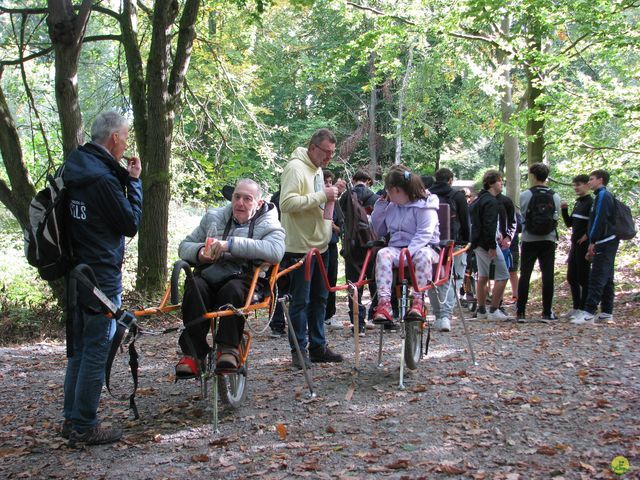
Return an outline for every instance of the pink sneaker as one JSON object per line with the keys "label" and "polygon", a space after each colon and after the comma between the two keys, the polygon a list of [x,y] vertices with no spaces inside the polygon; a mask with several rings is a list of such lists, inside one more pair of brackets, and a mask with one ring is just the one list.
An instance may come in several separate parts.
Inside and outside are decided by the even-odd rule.
{"label": "pink sneaker", "polygon": [[394,324],[393,315],[392,317],[390,300],[384,299],[385,300],[380,300],[374,312],[373,321],[374,324]]}
{"label": "pink sneaker", "polygon": [[410,310],[407,314],[405,318],[406,321],[424,321],[424,308],[423,301],[421,297],[417,297],[413,299],[412,305]]}

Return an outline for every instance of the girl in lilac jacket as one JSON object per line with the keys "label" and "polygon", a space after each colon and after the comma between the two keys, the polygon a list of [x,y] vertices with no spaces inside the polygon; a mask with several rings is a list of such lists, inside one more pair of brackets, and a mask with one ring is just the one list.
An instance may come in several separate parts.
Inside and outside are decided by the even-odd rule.
{"label": "girl in lilac jacket", "polygon": [[[379,237],[390,235],[388,246],[378,251],[376,259],[376,282],[378,289],[378,305],[375,311],[373,322],[380,324],[393,322],[390,303],[393,274],[392,267],[397,267],[401,248],[408,247],[419,285],[424,287],[432,278],[432,264],[438,261],[439,256],[432,247],[439,245],[439,229],[437,211],[439,207],[439,201],[437,195],[432,195],[425,189],[419,176],[412,173],[403,166],[394,166],[385,177],[386,196],[382,197],[376,202],[371,218],[373,226]],[[423,295],[414,293],[413,303],[406,317],[407,320],[423,320]]]}

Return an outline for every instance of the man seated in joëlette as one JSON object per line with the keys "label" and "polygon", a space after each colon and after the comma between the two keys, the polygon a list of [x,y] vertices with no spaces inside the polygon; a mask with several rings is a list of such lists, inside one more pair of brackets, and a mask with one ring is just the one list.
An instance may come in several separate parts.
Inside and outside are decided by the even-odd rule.
{"label": "man seated in jo\u00eblette", "polygon": [[[179,257],[195,266],[194,283],[186,282],[182,306],[183,321],[185,328],[178,342],[184,355],[176,367],[176,375],[181,376],[199,375],[200,367],[210,349],[206,337],[210,327],[210,321],[201,319],[204,312],[197,296],[198,291],[207,311],[217,310],[225,305],[244,306],[255,267],[263,262],[274,264],[279,263],[284,254],[285,232],[280,223],[275,205],[262,200],[263,192],[255,180],[241,179],[236,184],[230,205],[208,210],[197,227],[179,245]],[[244,329],[244,317],[240,315],[220,317],[215,340],[217,347],[216,368],[233,370],[239,367],[239,347]],[[256,287],[257,295],[268,288],[265,277]]]}

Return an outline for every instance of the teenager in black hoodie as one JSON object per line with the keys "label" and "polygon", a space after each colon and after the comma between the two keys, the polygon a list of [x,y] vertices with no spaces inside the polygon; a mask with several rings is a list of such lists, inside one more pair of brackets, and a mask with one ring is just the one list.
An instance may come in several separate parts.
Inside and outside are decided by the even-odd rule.
{"label": "teenager in black hoodie", "polygon": [[566,202],[561,202],[561,211],[565,225],[572,228],[571,245],[568,257],[567,280],[571,289],[573,308],[566,314],[566,318],[573,318],[579,310],[584,310],[588,291],[589,275],[591,264],[586,258],[589,243],[587,233],[587,229],[591,207],[593,203],[593,198],[589,193],[589,175],[579,175],[574,177],[572,182],[577,198],[570,216]]}

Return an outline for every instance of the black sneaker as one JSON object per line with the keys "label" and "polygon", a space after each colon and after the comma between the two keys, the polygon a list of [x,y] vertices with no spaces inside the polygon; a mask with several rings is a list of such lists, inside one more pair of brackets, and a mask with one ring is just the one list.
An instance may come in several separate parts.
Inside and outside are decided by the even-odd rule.
{"label": "black sneaker", "polygon": [[71,420],[65,419],[61,425],[60,434],[63,438],[69,440],[72,429],[72,424]]}
{"label": "black sneaker", "polygon": [[69,438],[69,447],[74,448],[79,444],[90,445],[96,445],[112,443],[118,441],[122,436],[122,429],[115,427],[111,428],[103,427],[100,424],[94,427],[81,434],[74,430],[71,431]]}
{"label": "black sneaker", "polygon": [[271,329],[270,338],[281,338],[287,336],[287,334],[285,330],[283,329]]}
{"label": "black sneaker", "polygon": [[525,314],[522,312],[520,312],[516,314],[516,322],[519,323],[526,323],[527,321]]}
{"label": "black sneaker", "polygon": [[[297,352],[292,352],[292,365],[296,368],[300,370],[303,368],[301,362],[300,364],[299,358]],[[311,363],[308,356],[306,351],[303,351],[302,356],[303,356],[303,360],[306,368],[309,369],[311,368]]]}
{"label": "black sneaker", "polygon": [[540,320],[542,323],[549,323],[553,321],[557,321],[559,319],[553,311],[549,314],[544,314]]}
{"label": "black sneaker", "polygon": [[339,354],[335,353],[326,345],[320,348],[314,349],[310,349],[309,353],[310,359],[312,363],[337,363],[343,361],[343,357]]}

